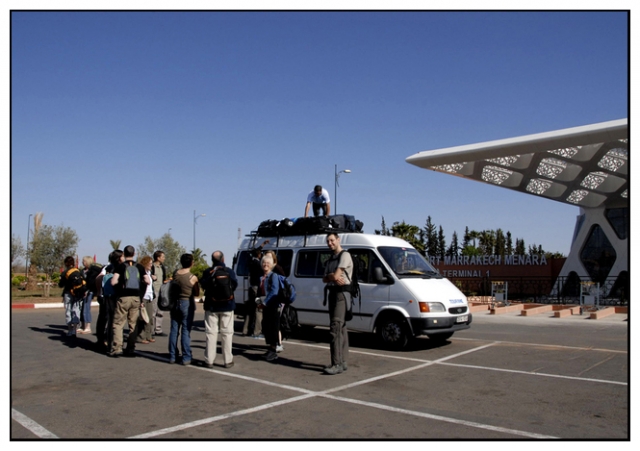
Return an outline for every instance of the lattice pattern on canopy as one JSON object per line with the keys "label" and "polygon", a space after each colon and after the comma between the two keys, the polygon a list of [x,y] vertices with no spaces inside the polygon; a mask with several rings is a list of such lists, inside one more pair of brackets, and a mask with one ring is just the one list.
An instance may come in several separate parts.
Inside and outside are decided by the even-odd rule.
{"label": "lattice pattern on canopy", "polygon": [[406,159],[409,163],[431,170],[452,174],[584,207],[598,207],[602,205],[628,206],[628,171],[629,165],[628,126],[627,119],[491,142],[421,152]]}

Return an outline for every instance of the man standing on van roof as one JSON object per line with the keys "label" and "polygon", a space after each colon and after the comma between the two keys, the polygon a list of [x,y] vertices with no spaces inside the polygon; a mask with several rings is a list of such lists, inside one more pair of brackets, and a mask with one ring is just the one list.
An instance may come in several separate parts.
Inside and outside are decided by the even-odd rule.
{"label": "man standing on van roof", "polygon": [[308,195],[305,211],[304,217],[308,217],[309,210],[311,205],[313,205],[313,212],[315,217],[320,216],[320,210],[322,210],[324,216],[330,216],[330,199],[329,194],[326,189],[323,189],[321,185],[316,185],[313,190]]}
{"label": "man standing on van roof", "polygon": [[328,290],[331,341],[330,345],[331,355],[331,366],[324,368],[324,372],[331,375],[338,374],[347,370],[348,344],[348,337],[346,321],[346,313],[351,304],[351,295],[350,290],[353,271],[353,262],[350,254],[342,249],[339,236],[335,233],[329,233],[326,240],[328,247],[333,253],[332,257],[326,263],[323,281],[326,285],[325,290],[325,296]]}

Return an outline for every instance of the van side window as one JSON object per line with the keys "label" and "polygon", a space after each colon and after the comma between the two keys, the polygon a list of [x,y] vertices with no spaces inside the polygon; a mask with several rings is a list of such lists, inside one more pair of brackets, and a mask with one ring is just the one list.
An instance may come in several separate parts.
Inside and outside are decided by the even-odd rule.
{"label": "van side window", "polygon": [[290,275],[291,271],[293,252],[293,250],[289,249],[277,249],[276,254],[278,261],[278,263],[283,269],[287,278]]}
{"label": "van side window", "polygon": [[354,263],[354,271],[357,267],[358,273],[358,279],[360,283],[375,283],[374,272],[373,272],[376,267],[382,268],[384,273],[388,273],[381,261],[374,252],[368,249],[364,249],[350,248],[349,251],[352,256],[352,259]]}
{"label": "van side window", "polygon": [[250,251],[242,251],[237,258],[237,263],[236,272],[237,276],[249,276],[249,263],[251,259]]}
{"label": "van side window", "polygon": [[329,250],[302,250],[298,252],[297,262],[295,269],[295,275],[298,277],[318,277],[322,278],[324,275],[324,269],[326,262],[330,257],[331,254]]}

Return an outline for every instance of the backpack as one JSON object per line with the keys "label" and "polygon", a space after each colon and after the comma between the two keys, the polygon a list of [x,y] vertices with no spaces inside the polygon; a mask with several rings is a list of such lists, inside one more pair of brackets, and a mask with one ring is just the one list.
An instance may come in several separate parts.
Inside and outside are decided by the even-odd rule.
{"label": "backpack", "polygon": [[[361,294],[358,277],[359,269],[359,261],[352,256],[353,268],[351,280],[350,287],[348,291],[351,295],[351,306],[348,306],[345,317],[345,321],[349,321],[353,319],[353,309],[354,299],[358,297],[359,304],[361,307]],[[340,255],[344,252],[349,252],[344,249],[340,254]]]}
{"label": "backpack", "polygon": [[163,283],[159,291],[158,296],[157,303],[158,309],[164,311],[168,311],[172,310],[175,306],[177,301],[180,294],[180,287],[177,283],[173,281],[168,281],[170,282]]}
{"label": "backpack", "polygon": [[209,280],[208,285],[205,289],[206,293],[205,294],[206,297],[215,301],[229,301],[234,298],[233,291],[231,284],[231,278],[228,269],[225,267],[216,267],[211,274],[211,279]]}
{"label": "backpack", "polygon": [[127,262],[126,267],[123,288],[126,290],[140,290],[140,273],[137,266],[136,262]]}
{"label": "backpack", "polygon": [[66,279],[67,277],[66,287],[73,296],[77,298],[83,297],[87,293],[88,289],[86,282],[82,274],[78,268],[71,268],[65,273]]}
{"label": "backpack", "polygon": [[102,265],[96,263],[92,263],[89,267],[86,272],[86,282],[88,287],[88,291],[95,292],[97,287],[96,286],[96,279],[102,270]]}
{"label": "backpack", "polygon": [[298,323],[298,319],[296,310],[288,304],[284,304],[281,312],[280,319],[280,327],[279,329],[283,339],[288,339],[295,332],[299,325]]}
{"label": "backpack", "polygon": [[107,296],[111,297],[115,295],[115,290],[111,282],[113,275],[112,273],[106,273],[102,280],[102,290],[103,296]]}
{"label": "backpack", "polygon": [[280,302],[286,305],[290,304],[294,302],[296,298],[296,293],[295,286],[285,277],[281,275],[277,274],[279,285],[279,290]]}

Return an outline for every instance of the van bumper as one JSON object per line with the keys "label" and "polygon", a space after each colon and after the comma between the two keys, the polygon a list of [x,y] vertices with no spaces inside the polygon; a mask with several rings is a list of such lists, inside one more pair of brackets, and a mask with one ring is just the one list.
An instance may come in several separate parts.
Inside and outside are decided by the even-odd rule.
{"label": "van bumper", "polygon": [[458,331],[470,328],[470,325],[472,321],[472,314],[468,313],[468,321],[461,323],[455,322],[459,316],[445,317],[413,318],[410,319],[412,329],[415,336],[424,335],[434,335],[440,333],[446,333]]}

